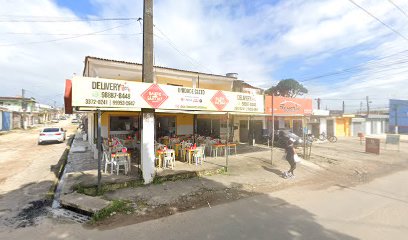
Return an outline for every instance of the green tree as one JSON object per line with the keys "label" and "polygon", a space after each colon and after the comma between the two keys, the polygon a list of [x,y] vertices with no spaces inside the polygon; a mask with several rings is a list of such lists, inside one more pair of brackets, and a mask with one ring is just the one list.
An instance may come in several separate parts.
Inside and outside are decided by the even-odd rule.
{"label": "green tree", "polygon": [[270,88],[265,91],[265,94],[270,95],[288,97],[294,98],[294,97],[303,95],[304,94],[308,93],[308,91],[302,84],[297,81],[293,79],[283,79],[275,86],[270,87]]}

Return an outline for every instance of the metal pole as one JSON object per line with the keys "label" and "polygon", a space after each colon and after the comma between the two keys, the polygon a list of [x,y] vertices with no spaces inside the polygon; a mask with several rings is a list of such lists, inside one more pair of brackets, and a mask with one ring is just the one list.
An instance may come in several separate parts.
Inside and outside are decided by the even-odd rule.
{"label": "metal pole", "polygon": [[98,181],[97,188],[99,194],[101,191],[101,169],[102,151],[102,147],[101,128],[101,111],[99,108],[97,111],[98,117],[97,136],[97,142],[98,160]]}
{"label": "metal pole", "polygon": [[396,105],[395,108],[395,120],[394,133],[397,134],[398,134],[398,114],[397,116],[398,112],[398,105]]}
{"label": "metal pole", "polygon": [[225,152],[226,160],[226,172],[228,172],[228,159],[229,151],[228,147],[229,139],[229,112],[227,112],[227,127],[226,142]]}
{"label": "metal pole", "polygon": [[275,129],[274,122],[274,96],[272,92],[271,102],[272,101],[271,107],[272,119],[272,129],[271,146],[271,165],[273,165],[273,156],[274,140],[274,127]]}
{"label": "metal pole", "polygon": [[305,126],[305,118],[303,115],[302,120],[302,125],[303,141],[303,158],[306,159],[306,141]]}

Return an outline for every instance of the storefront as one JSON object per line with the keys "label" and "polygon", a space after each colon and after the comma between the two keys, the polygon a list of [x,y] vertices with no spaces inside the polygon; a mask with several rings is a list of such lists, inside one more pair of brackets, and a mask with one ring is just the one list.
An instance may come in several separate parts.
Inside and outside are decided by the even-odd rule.
{"label": "storefront", "polygon": [[[274,126],[275,130],[280,129],[289,129],[297,135],[302,136],[303,132],[307,127],[307,123],[309,122],[312,111],[312,99],[292,98],[282,97],[278,96],[274,96],[273,98]],[[265,112],[269,115],[267,119],[269,132],[272,132],[272,96],[265,96]]]}
{"label": "storefront", "polygon": [[[89,111],[88,128],[93,130],[89,137],[90,143],[96,143],[98,124],[96,110],[101,110],[101,137],[108,140],[114,137],[125,140],[129,143],[129,148],[135,148],[142,152],[147,148],[154,147],[154,142],[165,144],[172,138],[192,139],[195,143],[197,137],[207,137],[221,139],[232,139],[234,130],[232,116],[230,119],[229,114],[264,114],[264,96],[251,94],[208,89],[191,88],[187,87],[109,79],[82,77],[74,77],[68,85],[72,85],[72,106],[79,111]],[[145,159],[141,156],[142,171],[148,171],[151,177],[151,165],[154,165],[154,159]],[[151,116],[154,124],[148,126],[145,122],[142,109],[155,109]],[[151,132],[151,142],[143,142],[143,135],[150,135]],[[153,180],[144,174],[146,182]]]}

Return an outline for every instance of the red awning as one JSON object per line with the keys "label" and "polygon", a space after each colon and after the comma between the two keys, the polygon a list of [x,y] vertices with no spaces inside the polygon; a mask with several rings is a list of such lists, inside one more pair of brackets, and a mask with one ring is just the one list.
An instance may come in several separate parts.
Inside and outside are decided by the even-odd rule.
{"label": "red awning", "polygon": [[64,99],[65,109],[65,113],[67,114],[71,114],[73,113],[72,102],[72,81],[68,79],[66,81],[65,88]]}

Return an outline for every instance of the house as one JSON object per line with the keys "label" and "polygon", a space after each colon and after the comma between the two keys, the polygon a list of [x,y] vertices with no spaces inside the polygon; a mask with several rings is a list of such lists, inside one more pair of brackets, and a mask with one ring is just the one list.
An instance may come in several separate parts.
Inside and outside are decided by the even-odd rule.
{"label": "house", "polygon": [[34,125],[34,116],[36,100],[32,98],[12,97],[0,97],[0,107],[6,108],[9,111],[13,113],[11,122],[10,126],[11,129],[20,128],[24,128]]}

